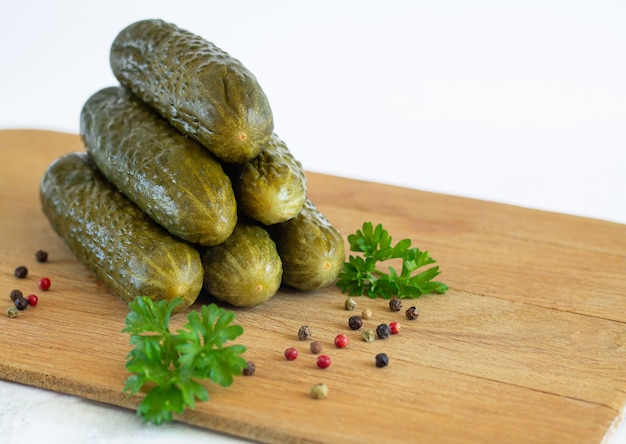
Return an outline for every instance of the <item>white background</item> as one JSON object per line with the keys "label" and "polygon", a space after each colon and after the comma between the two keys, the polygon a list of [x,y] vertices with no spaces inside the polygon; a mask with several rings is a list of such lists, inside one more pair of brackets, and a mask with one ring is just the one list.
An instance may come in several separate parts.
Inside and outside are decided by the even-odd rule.
{"label": "white background", "polygon": [[[80,109],[89,96],[101,88],[118,83],[109,69],[108,50],[116,34],[130,23],[143,18],[163,18],[208,39],[243,62],[255,74],[273,106],[276,132],[309,170],[626,223],[626,0],[554,1],[338,1],[292,2],[284,1],[56,1],[0,0],[0,128],[38,128],[78,132]],[[45,395],[0,382],[0,436],[7,430],[21,442],[9,429],[16,409],[38,406],[37,426],[70,442],[91,428],[90,442],[107,435],[107,442],[134,442],[169,435],[137,426],[132,415],[54,394]],[[173,427],[171,437],[205,440],[216,435]],[[27,399],[7,410],[5,398]],[[72,417],[66,419],[57,406],[63,406]],[[45,411],[46,401],[55,411]]]}

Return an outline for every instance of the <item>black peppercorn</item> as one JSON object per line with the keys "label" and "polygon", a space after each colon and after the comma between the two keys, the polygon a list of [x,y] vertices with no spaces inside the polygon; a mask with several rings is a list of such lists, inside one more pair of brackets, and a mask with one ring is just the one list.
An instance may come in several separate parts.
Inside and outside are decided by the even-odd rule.
{"label": "black peppercorn", "polygon": [[23,298],[23,294],[19,289],[15,289],[11,291],[10,296],[11,301],[15,302],[15,300],[19,298]]}
{"label": "black peppercorn", "polygon": [[389,325],[385,324],[380,324],[376,329],[377,336],[381,339],[383,339],[388,338],[391,333],[391,330]]}
{"label": "black peppercorn", "polygon": [[411,306],[413,307],[408,308],[405,313],[407,319],[412,320],[416,319],[419,315],[419,308],[418,310],[415,306]]}
{"label": "black peppercorn", "polygon": [[37,250],[39,251],[36,251],[35,255],[37,262],[41,262],[42,263],[47,261],[48,259],[48,254],[46,251],[42,250]]}
{"label": "black peppercorn", "polygon": [[27,299],[23,297],[19,297],[15,299],[14,303],[15,305],[18,310],[25,310],[28,306],[29,304],[28,299]]}
{"label": "black peppercorn", "polygon": [[363,323],[361,318],[362,317],[354,315],[356,316],[351,316],[348,321],[349,328],[353,330],[358,330],[362,327]]}
{"label": "black peppercorn", "polygon": [[390,310],[395,312],[400,311],[402,307],[402,303],[400,299],[396,298],[394,298],[390,300],[389,303]]}
{"label": "black peppercorn", "polygon": [[376,355],[375,360],[376,367],[382,368],[388,365],[389,361],[387,354],[383,353],[380,353]]}
{"label": "black peppercorn", "polygon": [[17,266],[14,271],[14,275],[19,278],[26,278],[28,271],[27,267],[23,266]]}
{"label": "black peppercorn", "polygon": [[243,369],[242,374],[245,376],[253,376],[255,373],[255,365],[252,361],[248,361],[246,367]]}
{"label": "black peppercorn", "polygon": [[303,341],[311,337],[312,334],[310,328],[307,326],[301,326],[298,332],[298,338],[302,341]]}

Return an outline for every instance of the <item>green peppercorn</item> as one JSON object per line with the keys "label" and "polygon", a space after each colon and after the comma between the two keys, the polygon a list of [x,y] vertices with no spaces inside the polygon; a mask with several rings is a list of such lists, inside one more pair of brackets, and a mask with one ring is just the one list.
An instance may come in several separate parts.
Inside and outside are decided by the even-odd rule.
{"label": "green peppercorn", "polygon": [[17,266],[14,271],[14,275],[18,278],[26,278],[28,271],[27,267],[23,266]]}
{"label": "green peppercorn", "polygon": [[349,328],[353,330],[359,330],[362,326],[363,323],[361,318],[362,317],[354,315],[356,316],[351,316],[348,321]]}
{"label": "green peppercorn", "polygon": [[361,315],[362,319],[370,319],[372,316],[372,311],[368,308],[363,310]]}
{"label": "green peppercorn", "polygon": [[10,298],[12,302],[15,302],[16,299],[21,298],[23,297],[23,293],[18,289],[13,289],[10,294]]}
{"label": "green peppercorn", "polygon": [[413,307],[408,308],[405,313],[407,319],[412,320],[416,319],[419,315],[419,308],[418,310],[415,306],[411,306]]}
{"label": "green peppercorn", "polygon": [[310,329],[309,326],[301,326],[298,332],[298,338],[302,341],[306,340],[311,337],[312,334]]}
{"label": "green peppercorn", "polygon": [[322,399],[327,397],[328,395],[329,390],[327,385],[323,383],[317,383],[312,386],[310,392],[312,398],[317,399]]}
{"label": "green peppercorn", "polygon": [[351,311],[355,309],[357,305],[356,301],[353,301],[355,300],[351,298],[347,298],[345,301],[345,309],[349,311]]}
{"label": "green peppercorn", "polygon": [[10,306],[12,307],[7,308],[6,313],[7,317],[11,318],[15,318],[17,317],[19,313],[18,310],[15,306]]}
{"label": "green peppercorn", "polygon": [[394,298],[389,301],[389,306],[391,311],[397,312],[401,310],[402,306],[402,304],[401,300],[397,298]]}
{"label": "green peppercorn", "polygon": [[376,355],[375,360],[376,367],[382,368],[388,365],[389,361],[387,354],[383,353],[380,353]]}
{"label": "green peppercorn", "polygon": [[389,325],[387,324],[381,324],[377,327],[376,331],[377,335],[380,339],[384,339],[388,338],[391,333],[391,329]]}
{"label": "green peppercorn", "polygon": [[371,329],[367,329],[362,332],[362,339],[366,342],[370,342],[374,341],[375,338],[375,334],[373,330]]}

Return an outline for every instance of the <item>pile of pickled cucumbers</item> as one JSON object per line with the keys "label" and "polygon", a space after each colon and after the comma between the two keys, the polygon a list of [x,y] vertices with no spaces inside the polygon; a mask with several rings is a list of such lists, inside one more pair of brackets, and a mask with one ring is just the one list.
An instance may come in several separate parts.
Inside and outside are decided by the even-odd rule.
{"label": "pile of pickled cucumbers", "polygon": [[41,208],[55,230],[82,263],[94,272],[107,288],[128,302],[141,295],[157,300],[183,299],[176,309],[180,312],[195,302],[203,289],[216,299],[237,307],[252,307],[269,300],[284,285],[303,291],[320,289],[333,283],[342,269],[345,258],[343,237],[308,197],[304,168],[274,131],[273,116],[267,97],[253,75],[242,63],[202,37],[158,19],[133,22],[115,37],[110,50],[110,65],[119,84],[98,91],[86,100],[80,115],[80,131],[86,151],[66,154],[50,163],[40,182]]}

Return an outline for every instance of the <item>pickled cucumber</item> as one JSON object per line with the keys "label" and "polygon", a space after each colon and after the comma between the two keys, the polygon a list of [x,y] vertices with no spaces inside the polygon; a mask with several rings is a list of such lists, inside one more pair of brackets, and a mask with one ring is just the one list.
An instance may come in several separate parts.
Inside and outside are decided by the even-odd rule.
{"label": "pickled cucumber", "polygon": [[136,22],[123,29],[114,40],[110,53],[110,63],[114,74],[122,85],[129,88],[144,101],[156,109],[184,134],[197,140],[225,162],[243,162],[257,156],[270,138],[273,130],[273,115],[267,98],[254,75],[239,61],[203,38],[164,21],[154,19]]}
{"label": "pickled cucumber", "polygon": [[283,264],[283,282],[296,289],[305,291],[318,289],[330,285],[336,279],[343,267],[345,258],[344,241],[340,233],[317,208],[311,200],[307,198],[301,212],[291,220],[271,226],[269,229]]}
{"label": "pickled cucumber", "polygon": [[213,297],[238,307],[252,307],[260,304],[273,297],[280,287],[282,275],[282,264],[274,243],[265,229],[259,226],[240,219],[230,238],[220,245],[203,249],[201,253],[201,259],[205,270],[204,279],[204,287]]}
{"label": "pickled cucumber", "polygon": [[237,205],[231,183],[218,159],[196,142],[184,136],[128,90],[121,87],[109,87],[98,91],[87,100],[81,112],[81,131],[87,151],[100,171],[120,190],[146,213],[173,234],[185,240],[202,245],[216,245],[226,240],[234,229],[237,218]]}
{"label": "pickled cucumber", "polygon": [[246,163],[226,166],[226,170],[231,178],[240,212],[266,225],[270,225],[288,220],[296,216],[303,208],[306,197],[306,177],[302,165],[292,154],[285,143],[274,133],[270,141],[258,156]]}
{"label": "pickled cucumber", "polygon": [[203,271],[199,253],[193,246],[172,236],[111,185],[90,163],[86,153],[70,153],[62,156],[49,165],[40,182],[40,194],[42,209],[56,232],[64,240],[80,262],[93,271],[110,290],[128,302],[138,296],[149,296],[155,300],[181,298],[183,302],[175,308],[181,312],[195,301],[202,289]]}

